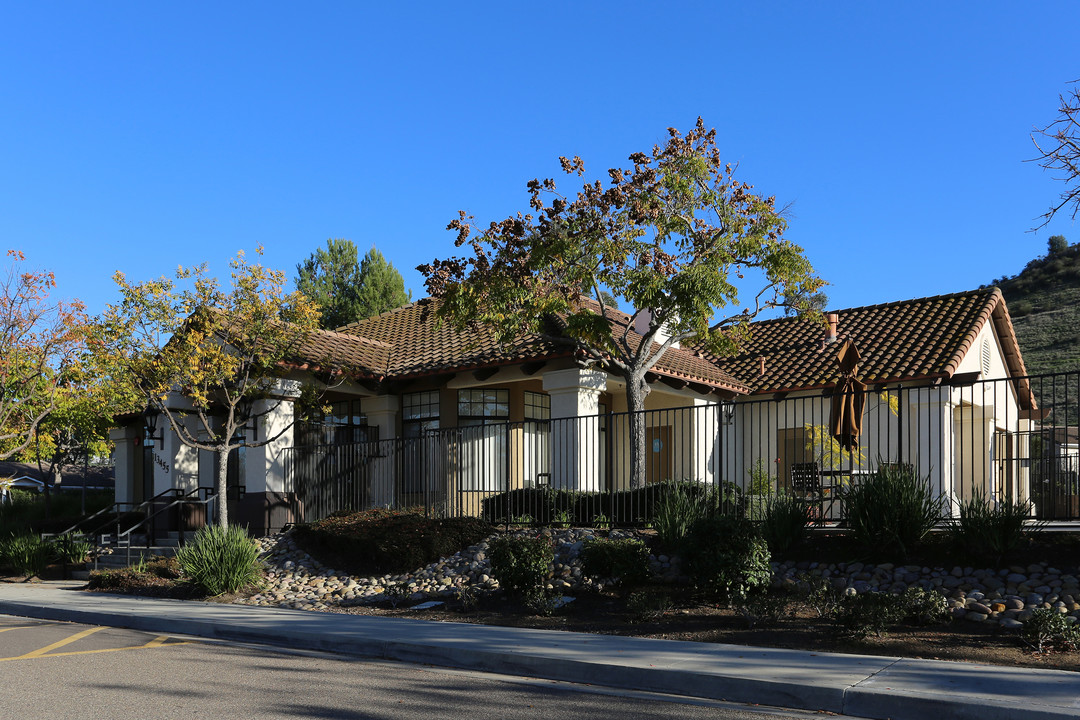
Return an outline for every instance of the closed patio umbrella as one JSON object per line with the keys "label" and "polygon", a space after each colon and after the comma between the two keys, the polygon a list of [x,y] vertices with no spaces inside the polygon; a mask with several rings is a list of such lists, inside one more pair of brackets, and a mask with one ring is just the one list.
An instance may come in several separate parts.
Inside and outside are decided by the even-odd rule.
{"label": "closed patio umbrella", "polygon": [[866,385],[856,378],[860,356],[856,346],[851,340],[846,339],[837,353],[840,375],[832,396],[830,430],[832,436],[848,453],[858,446],[862,428],[862,418],[865,399]]}

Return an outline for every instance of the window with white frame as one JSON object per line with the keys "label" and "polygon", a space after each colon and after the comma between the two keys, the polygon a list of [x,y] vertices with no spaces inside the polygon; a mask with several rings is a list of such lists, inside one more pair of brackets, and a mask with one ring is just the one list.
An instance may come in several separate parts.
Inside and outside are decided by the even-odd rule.
{"label": "window with white frame", "polygon": [[526,487],[550,484],[550,438],[551,434],[550,417],[550,396],[546,394],[526,391],[524,395],[523,454],[523,480]]}
{"label": "window with white frame", "polygon": [[509,411],[509,391],[505,389],[485,388],[464,389],[458,391],[458,418],[462,440],[461,444],[462,490],[500,492],[506,489],[508,473],[508,461],[507,442]]}

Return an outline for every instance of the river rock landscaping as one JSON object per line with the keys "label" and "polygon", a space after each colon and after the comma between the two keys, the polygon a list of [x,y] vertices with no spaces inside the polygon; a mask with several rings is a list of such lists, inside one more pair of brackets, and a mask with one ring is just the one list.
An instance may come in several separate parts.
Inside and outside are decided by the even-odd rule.
{"label": "river rock landscaping", "polygon": [[[772,563],[773,587],[795,591],[806,588],[808,578],[821,577],[847,595],[879,591],[897,594],[915,586],[945,595],[953,618],[967,622],[995,624],[1007,629],[1019,629],[1035,609],[1048,608],[1066,616],[1066,623],[1080,623],[1080,577],[1044,563],[1009,567],[998,570],[956,566],[951,568],[854,562],[825,563],[790,560]],[[409,604],[457,598],[466,588],[489,594],[499,590],[487,556],[487,540],[412,573],[374,577],[355,577],[325,566],[302,550],[289,534],[266,537],[259,540],[267,570],[266,587],[252,596],[235,598],[236,603],[323,611],[377,603]],[[602,591],[613,583],[612,578],[588,578],[582,571],[581,550],[586,540],[599,534],[594,529],[516,530],[515,535],[538,535],[552,539],[556,556],[548,588],[564,595]],[[677,585],[686,583],[677,559],[663,554],[650,554],[649,563],[655,580]],[[641,532],[613,530],[600,532],[603,536],[617,539],[639,537]]]}

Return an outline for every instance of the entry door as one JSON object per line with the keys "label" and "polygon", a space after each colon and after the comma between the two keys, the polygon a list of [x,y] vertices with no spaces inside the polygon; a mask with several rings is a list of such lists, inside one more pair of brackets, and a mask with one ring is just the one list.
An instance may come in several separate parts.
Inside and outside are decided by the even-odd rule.
{"label": "entry door", "polygon": [[671,426],[646,427],[646,483],[652,483],[672,479],[672,461],[671,446],[672,430]]}

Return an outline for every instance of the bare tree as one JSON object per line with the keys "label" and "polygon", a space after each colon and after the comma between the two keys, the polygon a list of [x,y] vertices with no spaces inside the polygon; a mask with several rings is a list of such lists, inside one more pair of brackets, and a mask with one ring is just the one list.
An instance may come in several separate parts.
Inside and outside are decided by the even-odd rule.
{"label": "bare tree", "polygon": [[1080,209],[1080,89],[1075,85],[1069,92],[1059,96],[1060,105],[1058,119],[1034,133],[1032,139],[1039,153],[1033,160],[1045,169],[1061,174],[1056,178],[1068,183],[1055,204],[1041,217],[1042,221],[1035,229],[1041,228],[1048,224],[1059,211],[1068,206],[1072,206],[1071,217],[1074,221]]}

